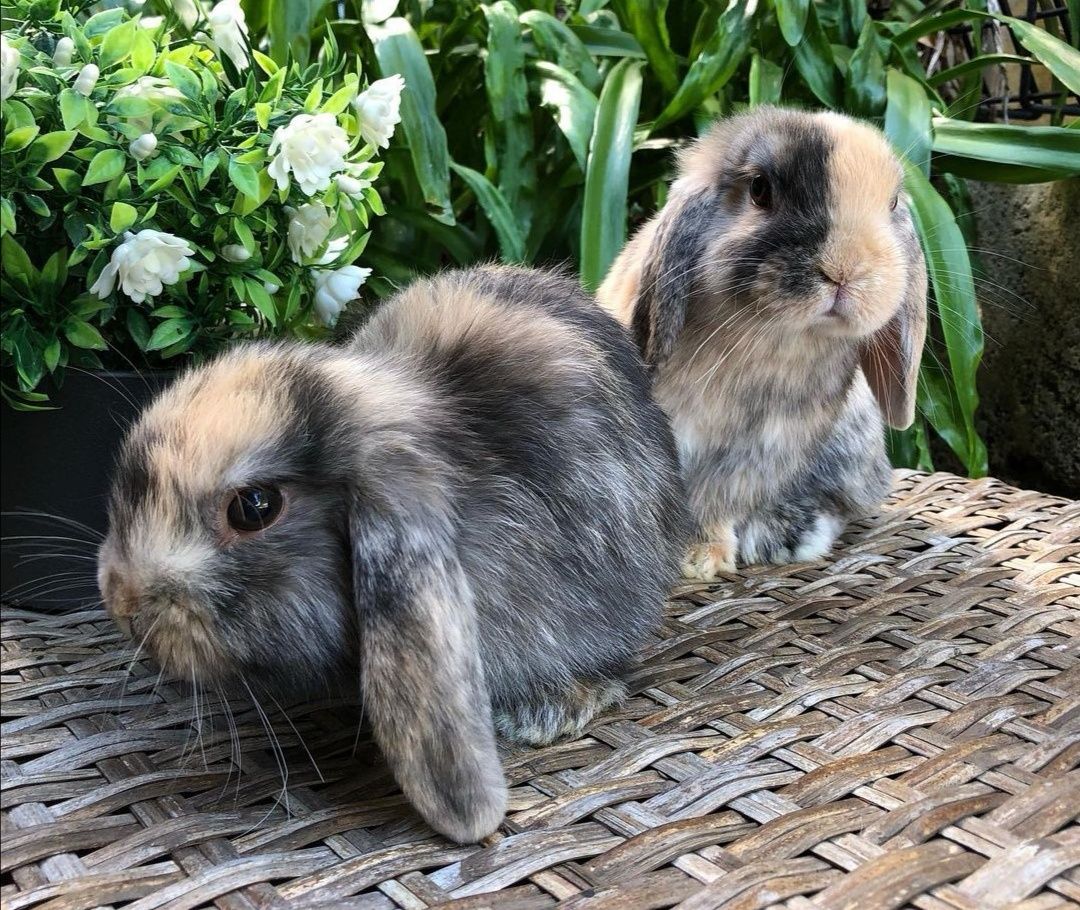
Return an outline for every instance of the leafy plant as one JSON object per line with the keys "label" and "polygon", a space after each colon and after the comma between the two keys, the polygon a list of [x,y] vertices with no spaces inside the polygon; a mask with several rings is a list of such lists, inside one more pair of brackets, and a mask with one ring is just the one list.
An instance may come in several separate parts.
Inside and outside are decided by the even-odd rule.
{"label": "leafy plant", "polygon": [[[985,69],[1016,61],[998,48],[1006,29],[1046,69],[1060,101],[1080,90],[1080,51],[1040,28],[993,12],[979,0],[951,5],[898,0],[874,16],[859,0],[682,0],[581,0],[577,3],[452,0],[344,0],[327,5],[316,0],[246,0],[250,18],[265,23],[263,34],[274,59],[316,52],[321,42],[334,41],[360,57],[369,70],[406,76],[402,134],[387,155],[385,196],[390,214],[366,255],[383,273],[399,280],[449,264],[498,258],[526,262],[571,261],[589,288],[597,286],[631,227],[663,203],[672,149],[719,117],[744,107],[772,103],[842,110],[880,124],[907,161],[907,182],[931,271],[932,327],[919,390],[920,416],[912,430],[891,437],[896,463],[930,468],[928,428],[941,435],[973,476],[986,473],[986,451],[973,423],[978,400],[975,378],[983,346],[965,219],[963,177],[1016,182],[1053,180],[1080,172],[1080,130],[1059,125],[1030,127],[974,122]],[[949,66],[935,49],[948,29],[970,26],[975,58]],[[297,42],[283,23],[291,17],[313,24],[310,38]]]}
{"label": "leafy plant", "polygon": [[[368,274],[353,264],[367,244],[369,217],[384,211],[372,182],[382,170],[355,102],[362,86],[328,32],[313,63],[282,62],[249,47],[236,0],[221,2],[210,21],[194,3],[186,26],[170,7],[163,18],[128,14],[121,6],[88,15],[89,4],[33,1],[5,5],[3,61],[3,178],[0,193],[3,395],[14,408],[32,409],[48,402],[41,383],[50,375],[59,381],[66,365],[88,368],[129,363],[168,365],[181,355],[201,358],[236,337],[289,334],[319,336]],[[205,29],[204,41],[190,34]]]}

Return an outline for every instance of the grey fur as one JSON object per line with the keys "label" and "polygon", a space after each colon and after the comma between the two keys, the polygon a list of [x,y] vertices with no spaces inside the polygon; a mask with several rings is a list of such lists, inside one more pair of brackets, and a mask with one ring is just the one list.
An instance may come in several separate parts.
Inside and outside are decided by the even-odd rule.
{"label": "grey fur", "polygon": [[[489,834],[502,819],[507,795],[494,745],[494,732],[538,744],[579,730],[601,709],[623,695],[622,677],[658,617],[689,527],[671,430],[649,393],[648,376],[628,337],[566,277],[517,269],[493,268],[451,273],[419,282],[386,303],[345,347],[261,345],[240,348],[189,374],[147,411],[128,439],[115,482],[110,532],[100,558],[102,588],[110,611],[150,637],[146,645],[175,671],[227,686],[238,676],[255,685],[305,691],[346,679],[357,665],[374,734],[407,795],[433,828],[464,842]],[[230,489],[257,482],[278,485],[287,495],[284,517],[251,539],[222,543],[216,514]]]}
{"label": "grey fur", "polygon": [[[709,579],[740,564],[816,558],[827,551],[848,519],[874,511],[887,493],[890,476],[881,414],[893,425],[906,426],[913,417],[915,380],[925,327],[926,272],[921,252],[903,194],[889,210],[900,182],[900,167],[877,132],[841,116],[766,109],[725,121],[684,152],[665,207],[631,239],[597,294],[602,305],[633,330],[640,349],[655,372],[654,393],[672,421],[698,537],[683,565],[687,575]],[[827,288],[838,271],[847,295],[834,320],[818,302]],[[748,186],[758,173],[768,176],[772,200],[762,207],[751,202]]]}

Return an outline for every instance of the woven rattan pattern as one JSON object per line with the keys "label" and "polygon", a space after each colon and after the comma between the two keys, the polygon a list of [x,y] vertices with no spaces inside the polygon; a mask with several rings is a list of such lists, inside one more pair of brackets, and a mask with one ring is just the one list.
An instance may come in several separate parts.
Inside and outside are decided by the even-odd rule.
{"label": "woven rattan pattern", "polygon": [[[245,908],[542,908],[757,908],[1053,908],[1080,904],[1080,603],[1080,505],[986,481],[901,473],[887,513],[856,528],[830,562],[749,570],[713,586],[682,587],[671,600],[661,638],[649,648],[630,700],[575,741],[505,755],[513,805],[503,828],[483,845],[456,846],[432,834],[408,809],[363,738],[357,747],[356,711],[343,703],[288,709],[288,724],[275,708],[276,751],[257,711],[237,698],[230,707],[235,733],[226,733],[225,706],[159,681],[153,666],[126,657],[110,624],[98,611],[58,617],[8,610],[3,628],[3,908]],[[203,715],[201,741],[192,736],[192,716]]]}

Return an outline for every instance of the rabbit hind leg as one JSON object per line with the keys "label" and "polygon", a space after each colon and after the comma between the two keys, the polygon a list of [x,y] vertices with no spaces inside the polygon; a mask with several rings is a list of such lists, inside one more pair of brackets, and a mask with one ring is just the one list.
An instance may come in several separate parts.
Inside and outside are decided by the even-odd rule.
{"label": "rabbit hind leg", "polygon": [[564,690],[545,699],[494,709],[493,718],[497,732],[508,740],[535,746],[547,745],[558,739],[578,735],[599,712],[626,697],[625,683],[617,679],[576,680]]}

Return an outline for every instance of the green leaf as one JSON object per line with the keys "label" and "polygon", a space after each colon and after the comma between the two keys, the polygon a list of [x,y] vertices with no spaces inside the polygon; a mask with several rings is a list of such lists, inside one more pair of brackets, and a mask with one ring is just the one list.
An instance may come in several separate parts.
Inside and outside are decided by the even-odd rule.
{"label": "green leaf", "polygon": [[781,97],[784,74],[783,68],[767,59],[756,52],[752,57],[749,81],[749,102],[751,107],[778,103]]}
{"label": "green leaf", "polygon": [[178,344],[187,339],[191,333],[194,323],[191,318],[170,318],[155,327],[145,348],[146,351],[157,351]]}
{"label": "green leaf", "polygon": [[13,152],[18,151],[28,146],[35,138],[41,129],[36,125],[31,125],[11,130],[4,136],[3,149],[4,152]]}
{"label": "green leaf", "polygon": [[90,162],[82,182],[84,187],[106,182],[120,175],[125,170],[126,158],[124,152],[118,149],[103,149],[96,154]]}
{"label": "green leaf", "polygon": [[592,292],[598,286],[624,243],[626,234],[627,193],[634,132],[640,104],[642,80],[642,63],[624,59],[611,69],[606,79],[599,101],[588,157],[581,229],[581,278],[583,286]]}
{"label": "green leaf", "polygon": [[1018,184],[1046,183],[1065,179],[1072,176],[1071,172],[1059,171],[1027,167],[1021,164],[984,161],[976,158],[957,157],[939,153],[934,156],[934,174],[950,174],[967,179],[1001,183]]}
{"label": "green leaf", "polygon": [[27,164],[36,170],[46,163],[53,161],[59,158],[69,150],[77,135],[76,131],[53,131],[40,136],[32,143],[27,154]]}
{"label": "green leaf", "polygon": [[554,63],[576,76],[585,87],[594,92],[600,89],[603,79],[597,66],[588,50],[577,35],[563,22],[540,10],[528,10],[520,15],[519,22],[531,29],[533,39],[541,53],[553,59]]}
{"label": "green leaf", "polygon": [[105,341],[96,327],[82,320],[70,317],[65,323],[63,328],[65,336],[72,345],[81,349],[104,350],[108,347]]}
{"label": "green leaf", "polygon": [[142,73],[146,72],[153,66],[157,51],[149,29],[141,28],[136,29],[132,43],[131,52],[131,64],[134,69]]}
{"label": "green leaf", "polygon": [[637,39],[646,55],[653,73],[666,93],[673,94],[679,86],[678,69],[675,56],[672,51],[666,20],[668,0],[621,0],[617,4],[620,20]]}
{"label": "green leaf", "polygon": [[1022,163],[1025,167],[1049,169],[1065,176],[1080,174],[1080,133],[1051,126],[1012,126],[1000,124],[975,123],[936,116],[933,120],[933,151],[950,155],[1008,164]]}
{"label": "green leaf", "polygon": [[811,4],[808,9],[806,27],[801,41],[794,49],[794,60],[796,68],[809,88],[818,99],[828,107],[833,109],[841,107],[841,98],[838,86],[838,73],[836,68],[830,43],[819,21],[815,6]]}
{"label": "green leaf", "polygon": [[656,129],[681,118],[696,108],[708,97],[714,94],[728,82],[749,50],[753,21],[743,4],[732,2],[719,17],[717,29],[689,70],[675,95],[658,117],[654,125]]}
{"label": "green leaf", "polygon": [[17,227],[15,215],[15,206],[9,198],[0,198],[0,234],[5,233],[15,233]]}
{"label": "green leaf", "polygon": [[[1007,24],[1021,44],[1049,69],[1054,76],[1074,94],[1080,95],[1080,51],[1051,35],[1044,29],[1022,20],[1007,16],[998,16],[999,19]],[[1074,37],[1080,26],[1076,19],[1072,20],[1072,28]]]}
{"label": "green leaf", "polygon": [[245,284],[248,297],[252,303],[267,320],[272,325],[276,325],[278,317],[277,310],[273,300],[260,282],[247,277]]}
{"label": "green leaf", "polygon": [[557,65],[546,61],[538,61],[530,66],[536,75],[540,92],[540,104],[551,111],[558,126],[568,142],[581,170],[585,172],[589,141],[591,137],[597,103],[596,97],[571,73]]}
{"label": "green leaf", "polygon": [[872,20],[866,19],[855,50],[848,63],[847,77],[844,81],[845,95],[845,108],[850,112],[868,118],[880,116],[886,105],[887,95],[884,63],[877,42],[877,32]]}
{"label": "green leaf", "polygon": [[202,85],[196,74],[186,67],[167,59],[164,63],[164,68],[167,76],[172,85],[182,93],[188,100],[197,101],[201,97]]}
{"label": "green leaf", "polygon": [[915,165],[926,177],[930,174],[931,122],[932,113],[930,101],[924,89],[916,80],[896,69],[890,68],[887,73],[887,101],[884,130],[896,151]]}
{"label": "green leaf", "polygon": [[260,128],[264,130],[268,128],[269,121],[272,110],[272,106],[265,102],[257,102],[254,107],[257,122]]}
{"label": "green leaf", "polygon": [[938,71],[928,78],[928,83],[935,87],[947,82],[975,72],[979,72],[986,68],[991,66],[1011,64],[1020,65],[1027,65],[1031,63],[1030,58],[1011,54],[983,54],[972,59],[948,68]]}
{"label": "green leaf", "polygon": [[321,112],[325,113],[338,114],[346,110],[357,93],[355,84],[348,84],[339,89],[330,96],[322,106]]}
{"label": "green leaf", "polygon": [[[924,253],[947,353],[952,381],[963,422],[964,446],[949,442],[972,476],[983,476],[986,471],[986,451],[975,427],[974,417],[978,402],[976,376],[983,349],[983,335],[967,246],[951,209],[918,168],[905,161],[905,184],[911,203],[911,211]],[[936,429],[942,415],[926,414]]]}
{"label": "green leaf", "polygon": [[496,3],[482,6],[488,25],[488,41],[484,67],[489,110],[488,127],[494,141],[497,164],[499,190],[520,221],[524,233],[528,232],[537,180],[536,161],[532,135],[533,129],[524,69],[525,60],[517,11],[508,0],[500,0]]}
{"label": "green leaf", "polygon": [[775,5],[778,23],[785,41],[790,47],[796,47],[803,38],[810,6],[810,0],[775,0]]}
{"label": "green leaf", "polygon": [[407,20],[399,17],[392,17],[380,26],[368,26],[368,33],[374,45],[381,75],[385,77],[397,73],[403,74],[406,87],[401,96],[401,126],[408,144],[414,170],[425,202],[431,209],[432,216],[445,223],[454,223],[449,193],[449,158],[446,135],[436,108],[436,89],[429,64],[420,41]]}
{"label": "green leaf", "polygon": [[130,53],[136,34],[139,29],[139,23],[137,19],[130,19],[113,28],[106,34],[99,50],[99,58],[98,62],[101,70],[103,71],[126,58]]}
{"label": "green leaf", "polygon": [[178,305],[171,304],[155,308],[151,313],[153,317],[162,319],[173,318],[185,318],[191,314],[186,309]]}
{"label": "green leaf", "polygon": [[149,343],[151,332],[148,322],[141,312],[133,308],[128,308],[126,316],[126,325],[129,333],[135,343],[140,350],[145,351]]}
{"label": "green leaf", "polygon": [[325,0],[278,0],[269,4],[268,27],[271,57],[279,64],[285,64],[290,50],[301,65],[306,65],[310,55],[310,34],[325,4]]}
{"label": "green leaf", "polygon": [[228,168],[228,175],[231,182],[240,192],[254,200],[259,196],[259,173],[253,166],[239,162],[236,158],[231,157]]}
{"label": "green leaf", "polygon": [[55,338],[42,350],[42,355],[46,368],[50,373],[54,371],[59,362],[61,351],[61,344],[59,338]]}
{"label": "green leaf", "polygon": [[65,88],[60,92],[59,101],[63,125],[65,130],[72,130],[86,122],[93,123],[96,119],[96,110],[91,102],[85,97],[69,88]]}
{"label": "green leaf", "polygon": [[81,177],[76,171],[64,168],[53,168],[52,173],[59,186],[70,195],[76,195],[81,189]]}
{"label": "green leaf", "polygon": [[110,216],[110,229],[116,234],[121,234],[133,225],[134,225],[138,217],[138,212],[136,208],[126,203],[118,201],[113,204]]}
{"label": "green leaf", "polygon": [[495,232],[499,242],[502,260],[506,262],[521,262],[525,260],[525,245],[523,233],[518,224],[512,209],[503,195],[486,177],[478,172],[465,166],[452,162],[451,167],[465,182],[473,192]]}
{"label": "green leaf", "polygon": [[642,60],[647,59],[644,50],[633,35],[616,29],[584,25],[572,25],[570,28],[590,53],[595,56],[630,57]]}

